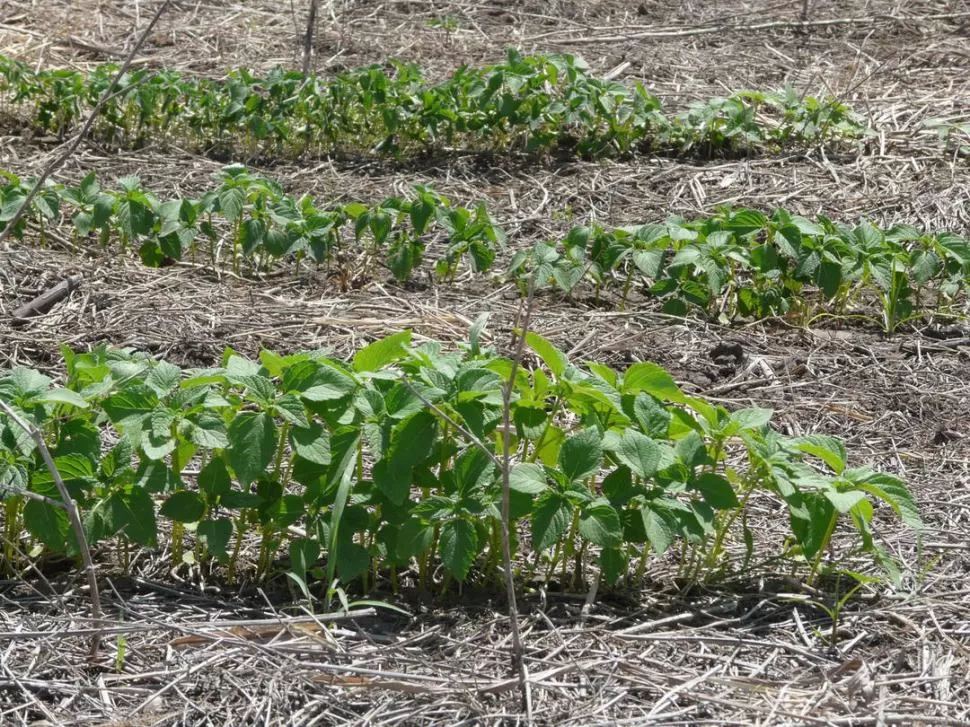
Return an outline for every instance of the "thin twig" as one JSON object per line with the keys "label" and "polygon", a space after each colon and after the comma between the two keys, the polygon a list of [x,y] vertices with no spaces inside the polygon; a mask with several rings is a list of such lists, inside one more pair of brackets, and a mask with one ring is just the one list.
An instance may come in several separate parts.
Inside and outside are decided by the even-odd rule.
{"label": "thin twig", "polygon": [[97,103],[90,111],[81,129],[67,145],[64,151],[44,168],[15,215],[0,232],[0,243],[8,236],[27,212],[33,200],[39,192],[50,175],[65,163],[77,149],[89,132],[94,122],[107,100],[112,94],[120,79],[125,73],[160,17],[172,1],[164,0],[147,26],[140,35]]}
{"label": "thin twig", "polygon": [[[96,628],[100,627],[102,619],[102,612],[96,574],[90,550],[75,502],[68,491],[39,429],[24,420],[4,401],[0,399],[0,407],[10,419],[28,434],[36,444],[53,479],[59,494],[63,501],[62,507],[66,511],[72,529],[77,540],[79,550],[89,583],[92,612]],[[99,629],[92,635],[90,656],[95,657],[100,646],[101,634]]]}
{"label": "thin twig", "polygon": [[310,0],[310,3],[306,28],[303,41],[303,59],[302,70],[304,75],[309,74],[310,70],[317,11],[318,0]]}
{"label": "thin twig", "polygon": [[[561,44],[576,44],[625,41],[654,38],[677,38],[733,32],[748,33],[761,30],[800,29],[832,27],[848,25],[868,26],[878,22],[888,22],[896,24],[924,22],[934,20],[959,20],[970,16],[970,12],[955,12],[924,15],[879,15],[804,21],[770,21],[752,24],[734,24],[682,27],[660,27],[655,30],[613,35],[589,35],[561,38],[555,41]],[[565,31],[552,31],[524,38],[521,42],[533,42],[538,40],[576,32],[571,30]]]}
{"label": "thin twig", "polygon": [[510,541],[510,509],[511,491],[510,487],[511,457],[511,399],[516,376],[524,351],[526,335],[530,324],[535,284],[533,279],[530,283],[523,310],[521,305],[516,317],[521,324],[518,328],[518,338],[512,341],[515,347],[509,378],[503,389],[503,458],[497,457],[480,439],[416,390],[403,375],[400,382],[427,407],[465,437],[477,448],[484,453],[501,472],[502,482],[502,496],[500,526],[502,531],[502,550],[504,577],[507,594],[512,645],[512,668],[517,677],[527,715],[528,724],[532,722],[531,692],[518,619]]}
{"label": "thin twig", "polygon": [[399,380],[403,385],[427,407],[434,413],[455,429],[486,455],[496,467],[503,468],[503,461],[490,451],[482,441],[466,428],[420,393],[403,375]]}
{"label": "thin twig", "polygon": [[511,490],[510,485],[511,461],[511,401],[518,369],[521,363],[531,318],[535,287],[534,275],[530,280],[523,313],[523,304],[519,309],[520,326],[509,377],[503,390],[503,429],[502,504],[502,515],[501,520],[503,557],[513,652],[512,666],[517,673],[528,724],[532,723],[531,693],[518,621],[518,615],[512,570],[510,535],[510,510]]}

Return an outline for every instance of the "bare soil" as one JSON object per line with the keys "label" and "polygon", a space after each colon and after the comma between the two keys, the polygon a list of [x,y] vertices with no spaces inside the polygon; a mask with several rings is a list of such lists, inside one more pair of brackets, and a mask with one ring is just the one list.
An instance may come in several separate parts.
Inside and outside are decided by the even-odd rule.
{"label": "bare soil", "polygon": [[[118,626],[95,660],[87,658],[87,593],[72,564],[38,561],[18,579],[0,582],[0,724],[21,725],[510,725],[727,724],[804,725],[970,724],[970,561],[965,529],[970,518],[970,332],[943,340],[922,323],[887,338],[865,322],[824,319],[799,328],[777,320],[728,326],[666,317],[647,299],[619,311],[615,301],[541,294],[532,326],[578,360],[595,360],[617,366],[648,359],[664,365],[687,390],[733,407],[759,405],[776,410],[776,425],[787,434],[828,433],[845,438],[854,465],[869,465],[904,476],[916,494],[928,529],[921,542],[880,512],[874,524],[882,543],[907,569],[901,588],[880,584],[864,588],[832,619],[846,582],[811,587],[769,564],[706,586],[687,586],[672,557],[654,559],[638,587],[605,594],[592,587],[524,588],[520,606],[531,697],[525,705],[509,663],[509,629],[503,599],[485,588],[429,598],[413,590],[370,594],[410,611],[308,621],[283,583],[226,585],[220,573],[170,569],[167,551],[143,552],[125,569],[108,553],[100,563],[107,607]],[[249,163],[290,190],[324,199],[376,200],[426,183],[461,204],[484,200],[518,249],[587,220],[615,225],[708,214],[720,205],[777,208],[849,222],[863,219],[969,234],[970,169],[922,125],[927,118],[968,121],[970,5],[961,1],[813,0],[803,23],[801,2],[722,0],[716,2],[335,0],[322,3],[313,66],[321,74],[395,58],[418,62],[440,77],[461,65],[500,61],[507,48],[581,55],[599,75],[628,62],[619,79],[642,81],[671,108],[739,88],[773,88],[788,83],[809,94],[833,93],[864,114],[879,134],[856,153],[834,158],[821,151],[728,160],[649,158],[600,162],[464,155],[392,163],[376,160]],[[102,342],[149,351],[181,365],[213,365],[227,345],[246,354],[326,347],[344,355],[370,340],[409,327],[419,339],[464,340],[477,315],[490,311],[489,339],[506,348],[518,303],[514,289],[497,277],[438,285],[428,276],[402,287],[379,273],[348,282],[305,270],[249,279],[186,264],[151,270],[132,258],[78,249],[54,235],[43,249],[34,238],[0,247],[0,368],[22,364],[58,372],[61,345],[83,348]],[[218,77],[229,68],[299,67],[299,42],[308,2],[174,2],[136,62]],[[43,67],[85,68],[122,58],[159,0],[0,1],[0,52]],[[206,188],[223,162],[160,146],[121,152],[87,144],[54,176],[74,182],[93,169],[106,179],[136,173],[158,192],[188,194]],[[8,128],[0,138],[0,167],[29,176],[57,152],[56,144]],[[50,313],[15,329],[9,312],[71,273],[83,275],[83,285]],[[787,524],[767,501],[756,513],[764,540],[781,543]]]}

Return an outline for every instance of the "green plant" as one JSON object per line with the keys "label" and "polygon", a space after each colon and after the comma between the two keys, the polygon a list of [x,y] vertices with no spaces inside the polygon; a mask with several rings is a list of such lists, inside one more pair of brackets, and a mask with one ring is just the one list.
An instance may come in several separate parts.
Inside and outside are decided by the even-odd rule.
{"label": "green plant", "polygon": [[[221,241],[228,238],[234,272],[241,273],[241,260],[249,261],[253,269],[264,269],[272,262],[292,257],[298,266],[304,258],[328,267],[335,255],[348,247],[346,225],[353,223],[353,241],[363,246],[365,270],[382,261],[399,281],[407,281],[422,262],[427,242],[443,235],[448,241],[434,266],[441,277],[453,278],[463,260],[468,262],[473,272],[483,274],[491,270],[497,251],[507,244],[504,233],[481,203],[472,210],[457,206],[429,188],[416,187],[413,199],[391,197],[374,206],[353,202],[319,208],[309,196],[295,197],[285,194],[276,182],[248,171],[243,165],[226,165],[218,175],[219,186],[204,193],[200,199],[182,198],[160,200],[142,187],[139,177],[118,179],[119,190],[103,190],[92,171],[74,189],[50,184],[33,200],[31,212],[19,222],[13,234],[22,239],[30,222],[43,229],[70,213],[74,240],[81,243],[96,233],[98,242],[105,248],[113,237],[120,241],[122,252],[135,244],[145,265],[157,266],[182,260],[188,252],[194,259],[198,247],[207,247],[210,264],[217,267]],[[5,174],[8,183],[0,187],[0,225],[12,219],[25,199],[30,187],[13,174]]]}
{"label": "green plant", "polygon": [[[255,362],[228,350],[218,368],[185,371],[131,351],[99,347],[88,353],[65,352],[66,386],[58,389],[47,378],[22,367],[0,376],[0,396],[41,429],[68,489],[82,512],[86,538],[94,545],[113,539],[126,567],[133,548],[157,543],[160,517],[172,522],[174,562],[222,562],[230,581],[242,567],[268,578],[281,548],[289,554],[288,578],[310,600],[322,580],[328,602],[353,580],[367,585],[413,564],[421,584],[431,587],[438,562],[446,575],[439,587],[473,578],[495,583],[500,559],[502,477],[495,463],[506,447],[512,463],[509,507],[510,533],[529,531],[530,553],[513,537],[512,555],[571,583],[583,581],[589,560],[595,557],[608,585],[643,569],[649,557],[682,542],[684,572],[694,579],[710,579],[733,567],[726,545],[740,538],[751,552],[762,547],[746,525],[746,512],[754,498],[773,498],[789,510],[791,546],[781,555],[806,568],[810,582],[821,571],[839,522],[853,525],[852,545],[892,572],[894,563],[879,546],[870,526],[876,506],[887,506],[906,526],[921,527],[915,503],[902,481],[888,474],[846,466],[846,449],[835,439],[817,436],[786,440],[770,429],[771,411],[753,409],[732,412],[683,393],[660,366],[641,362],[620,373],[595,362],[577,368],[549,342],[532,332],[525,339],[542,364],[522,367],[473,341],[453,352],[432,341],[413,347],[407,331],[365,346],[348,362],[314,351],[281,356],[265,350]],[[0,416],[0,468],[8,541],[23,528],[48,551],[71,552],[70,534],[60,511],[23,493],[49,494],[50,480],[33,449],[8,419]],[[262,543],[256,562],[241,562],[241,541],[250,532]],[[6,551],[4,564],[12,569],[18,554]],[[509,429],[500,429],[505,405],[509,407]]]}
{"label": "green plant", "polygon": [[[231,70],[223,81],[183,76],[173,71],[140,70],[123,73],[114,92],[105,99],[93,132],[105,142],[135,146],[160,138],[218,153],[238,152],[249,156],[364,153],[399,154],[459,146],[486,151],[523,151],[531,153],[568,149],[593,157],[661,150],[679,153],[702,147],[708,154],[745,152],[850,140],[868,133],[858,117],[838,101],[799,95],[789,88],[776,93],[743,91],[697,104],[684,114],[666,115],[659,100],[640,85],[595,78],[581,59],[564,54],[526,56],[510,49],[504,62],[480,68],[461,67],[440,83],[428,83],[420,67],[395,61],[342,73],[330,79],[275,68],[261,78],[246,69]],[[86,74],[70,70],[36,71],[19,62],[0,56],[0,95],[6,96],[5,113],[23,112],[39,133],[65,135],[101,98],[119,68],[103,65]],[[445,16],[428,22],[444,31],[449,42],[457,28],[454,18]]]}
{"label": "green plant", "polygon": [[[953,300],[967,289],[970,254],[966,240],[950,233],[926,234],[902,225],[885,231],[866,221],[850,228],[820,216],[815,222],[779,209],[769,216],[752,209],[721,209],[709,217],[691,221],[672,216],[667,221],[607,230],[598,226],[575,226],[558,242],[544,242],[513,255],[506,273],[522,287],[534,277],[540,286],[553,286],[572,296],[584,283],[593,284],[597,296],[612,286],[619,287],[619,306],[625,306],[632,291],[638,288],[662,301],[664,312],[684,317],[694,309],[723,321],[788,314],[803,324],[814,316],[854,316],[870,319],[891,336],[901,324],[928,315],[951,315]],[[871,306],[879,307],[878,316],[866,311]],[[936,293],[935,307],[926,294]]]}

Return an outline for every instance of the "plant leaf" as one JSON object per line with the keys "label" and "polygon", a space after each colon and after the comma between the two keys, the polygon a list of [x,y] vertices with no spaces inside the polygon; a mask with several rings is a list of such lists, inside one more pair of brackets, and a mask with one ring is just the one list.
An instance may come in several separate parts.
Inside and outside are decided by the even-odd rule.
{"label": "plant leaf", "polygon": [[533,514],[532,523],[532,533],[533,547],[537,553],[553,546],[565,533],[569,525],[572,513],[572,508],[568,500],[558,493],[549,491],[540,496]]}
{"label": "plant leaf", "polygon": [[619,515],[615,509],[605,500],[601,498],[595,501],[581,511],[578,533],[595,545],[610,548],[618,547],[622,541],[623,531]]}
{"label": "plant leaf", "polygon": [[459,581],[463,581],[467,575],[471,565],[478,553],[478,536],[474,525],[463,519],[451,519],[442,526],[439,545],[442,561],[447,570]]}
{"label": "plant leaf", "polygon": [[650,478],[656,473],[660,460],[660,448],[655,441],[633,429],[626,429],[619,440],[615,453],[620,462],[628,466],[635,475],[644,478]]}
{"label": "plant leaf", "polygon": [[205,503],[197,493],[184,490],[173,493],[160,508],[160,514],[177,522],[188,523],[198,522],[202,517],[205,511]]}
{"label": "plant leaf", "polygon": [[668,401],[682,404],[686,398],[667,371],[655,363],[649,362],[640,362],[629,367],[624,374],[622,390],[625,393],[636,394],[642,391],[647,393],[662,401]]}
{"label": "plant leaf", "polygon": [[406,354],[406,347],[411,343],[411,330],[405,330],[374,342],[359,350],[355,355],[353,361],[353,367],[356,372],[377,371],[390,363],[403,358]]}
{"label": "plant leaf", "polygon": [[229,463],[232,467],[240,484],[246,485],[254,481],[263,474],[273,459],[276,447],[276,427],[271,417],[264,412],[247,412],[238,413],[228,427],[229,448],[228,453]]}
{"label": "plant leaf", "polygon": [[560,469],[570,482],[575,482],[593,474],[598,471],[602,457],[602,442],[599,432],[594,429],[587,429],[579,434],[566,439],[559,452],[558,463]]}

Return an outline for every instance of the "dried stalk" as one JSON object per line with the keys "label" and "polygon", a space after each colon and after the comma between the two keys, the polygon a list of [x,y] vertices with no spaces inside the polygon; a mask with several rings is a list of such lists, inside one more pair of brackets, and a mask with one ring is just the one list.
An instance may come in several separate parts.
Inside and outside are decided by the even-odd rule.
{"label": "dried stalk", "polygon": [[531,691],[519,625],[512,564],[510,534],[510,510],[511,490],[510,486],[511,460],[511,401],[516,375],[521,363],[530,322],[534,295],[534,279],[530,284],[526,300],[522,303],[516,316],[517,339],[513,340],[514,350],[509,378],[503,388],[503,454],[500,459],[476,436],[421,394],[402,376],[400,382],[428,408],[460,433],[477,448],[484,453],[501,472],[502,482],[502,495],[500,524],[502,532],[502,553],[505,585],[507,594],[512,645],[512,668],[517,677],[528,722],[532,723]]}
{"label": "dried stalk", "polygon": [[528,724],[532,723],[531,691],[518,622],[518,615],[512,570],[510,536],[510,517],[511,429],[511,401],[516,377],[524,352],[525,342],[531,320],[532,307],[534,302],[535,280],[534,275],[530,280],[526,301],[520,306],[517,316],[519,320],[518,336],[509,377],[503,390],[503,451],[502,482],[502,515],[501,519],[503,556],[513,651],[512,665],[519,678],[519,684]]}
{"label": "dried stalk", "polygon": [[90,550],[75,502],[71,497],[57,468],[41,433],[37,428],[23,419],[4,401],[0,399],[0,407],[7,416],[30,436],[37,446],[54,481],[62,502],[28,492],[21,494],[65,510],[76,539],[89,584],[93,618],[95,623],[95,631],[92,635],[90,653],[92,657],[96,656],[101,640],[102,612],[96,574]]}
{"label": "dried stalk", "polygon": [[303,58],[302,71],[304,75],[309,74],[311,62],[314,35],[316,23],[318,0],[310,0],[309,10],[306,28],[303,40]]}

